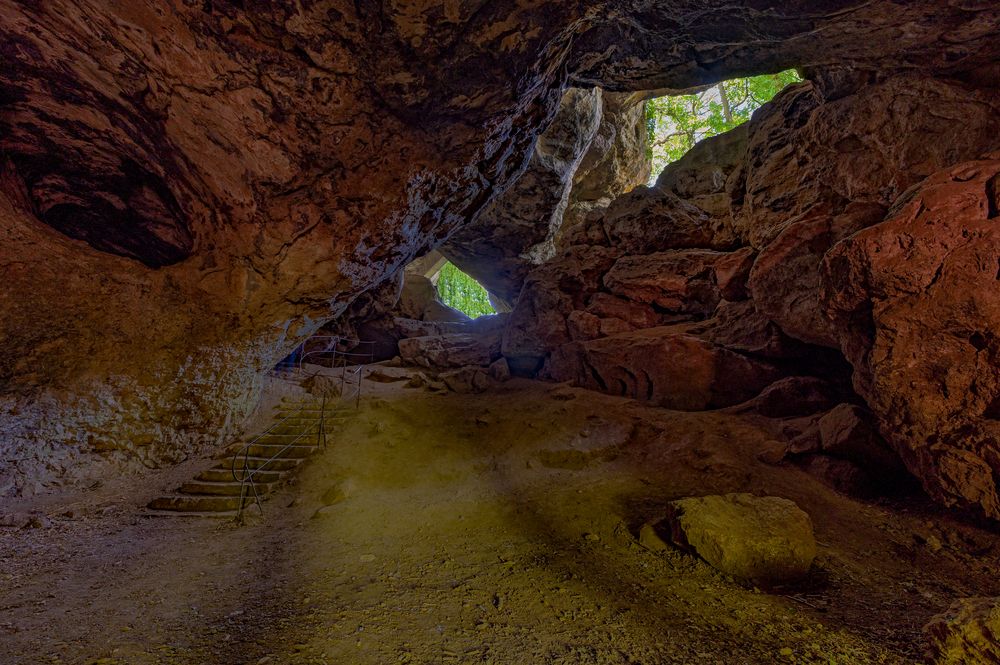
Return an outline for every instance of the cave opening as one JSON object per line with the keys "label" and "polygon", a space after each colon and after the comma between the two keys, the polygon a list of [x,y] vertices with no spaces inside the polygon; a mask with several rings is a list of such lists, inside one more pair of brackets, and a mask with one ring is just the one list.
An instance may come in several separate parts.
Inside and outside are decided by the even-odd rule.
{"label": "cave opening", "polygon": [[471,276],[462,271],[449,260],[441,268],[436,277],[432,278],[440,298],[444,304],[465,314],[473,319],[493,314],[497,312],[490,300],[490,296],[486,289]]}
{"label": "cave opening", "polygon": [[782,90],[788,86],[803,80],[797,70],[789,69],[777,73],[728,79],[687,94],[657,96],[646,101],[645,110],[647,137],[646,153],[651,165],[649,185],[654,184],[658,176],[668,164],[678,161],[702,140],[729,131],[750,120],[753,112],[770,101]]}

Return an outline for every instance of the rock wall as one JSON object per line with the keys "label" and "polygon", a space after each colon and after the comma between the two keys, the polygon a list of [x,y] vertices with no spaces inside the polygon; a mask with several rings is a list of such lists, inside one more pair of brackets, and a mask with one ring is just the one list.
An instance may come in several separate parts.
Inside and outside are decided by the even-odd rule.
{"label": "rock wall", "polygon": [[[984,157],[1000,148],[1000,98],[994,86],[906,74],[847,84],[822,75],[783,91],[745,126],[702,143],[663,172],[653,188],[638,188],[566,235],[572,245],[558,257],[529,274],[505,335],[503,349],[513,369],[682,409],[717,408],[748,400],[776,380],[801,373],[839,382],[839,352],[850,362],[853,387],[874,413],[881,433],[931,495],[943,502],[1000,519],[995,477],[1000,470],[1000,367],[997,338],[1000,259],[997,233],[998,162]],[[840,394],[842,401],[858,399],[848,391]]]}
{"label": "rock wall", "polygon": [[996,60],[997,12],[992,3],[812,1],[765,9],[752,1],[711,9],[685,2],[509,3],[360,2],[105,2],[98,0],[0,1],[0,274],[5,285],[0,297],[0,417],[4,465],[0,485],[6,493],[95,473],[90,463],[159,465],[227,436],[253,403],[259,374],[362,294],[469,222],[518,179],[568,86],[626,92],[702,85],[733,75],[838,62],[860,71],[907,69],[981,79]]}

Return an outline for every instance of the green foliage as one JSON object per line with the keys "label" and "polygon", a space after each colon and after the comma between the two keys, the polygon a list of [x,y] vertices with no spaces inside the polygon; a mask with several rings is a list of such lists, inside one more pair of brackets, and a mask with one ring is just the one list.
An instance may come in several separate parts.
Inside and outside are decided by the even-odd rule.
{"label": "green foliage", "polygon": [[437,284],[437,289],[442,302],[447,305],[464,313],[473,318],[496,313],[489,301],[488,295],[485,289],[471,277],[460,270],[449,261],[442,267]]}
{"label": "green foliage", "polygon": [[787,85],[802,80],[794,70],[787,70],[776,74],[729,80],[716,85],[698,94],[656,98],[646,101],[646,116],[648,139],[647,153],[652,163],[652,180],[656,178],[666,165],[679,159],[700,140],[725,132],[747,121],[755,110],[770,100]]}

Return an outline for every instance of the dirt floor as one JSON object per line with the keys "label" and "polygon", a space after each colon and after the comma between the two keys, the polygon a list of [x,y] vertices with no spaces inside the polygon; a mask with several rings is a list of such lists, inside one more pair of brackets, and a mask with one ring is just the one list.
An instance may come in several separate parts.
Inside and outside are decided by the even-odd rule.
{"label": "dirt floor", "polygon": [[[399,382],[379,384],[336,435],[333,444],[265,505],[265,517],[242,527],[216,520],[143,517],[146,501],[213,463],[201,459],[139,479],[123,479],[79,493],[6,504],[2,512],[38,510],[37,529],[0,529],[0,663],[368,664],[409,663],[576,664],[747,663],[907,663],[919,661],[923,647],[919,628],[959,596],[1000,594],[999,536],[962,524],[915,496],[867,504],[838,495],[795,467],[764,465],[755,457],[771,437],[760,425],[745,417],[667,411],[568,387],[515,379],[480,395],[437,394]],[[742,490],[791,498],[812,516],[820,549],[813,576],[799,588],[766,593],[727,578],[688,554],[646,551],[634,537],[640,525],[661,515],[664,503],[677,497]]]}

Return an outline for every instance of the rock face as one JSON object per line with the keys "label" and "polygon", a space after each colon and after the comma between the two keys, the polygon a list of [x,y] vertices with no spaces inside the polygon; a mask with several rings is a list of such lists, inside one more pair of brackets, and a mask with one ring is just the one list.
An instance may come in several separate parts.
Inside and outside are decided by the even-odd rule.
{"label": "rock face", "polygon": [[837,347],[836,332],[820,310],[820,267],[824,254],[838,241],[883,220],[886,211],[904,191],[940,169],[1000,148],[1000,99],[994,89],[978,90],[959,83],[910,77],[892,77],[826,101],[822,87],[805,85],[787,91],[751,120],[747,160],[741,177],[733,181],[733,223],[737,233],[760,251],[748,284],[758,308],[790,335],[807,342]]}
{"label": "rock face", "polygon": [[[87,462],[156,466],[226,437],[254,404],[261,375],[327,321],[343,314],[352,301],[473,220],[518,179],[569,86],[617,93],[684,88],[748,72],[828,63],[832,54],[859,80],[899,68],[985,86],[997,55],[997,10],[989,3],[807,1],[763,10],[754,2],[707,10],[684,2],[439,5],[421,0],[394,3],[346,2],[191,3],[0,0],[0,230],[2,234],[0,312],[0,439],[7,464],[0,473],[0,491],[31,491],[33,482],[88,475]],[[778,211],[750,173],[746,209]],[[997,135],[975,127],[964,139],[953,129],[970,121],[962,116],[948,136],[965,145]],[[701,196],[684,215],[717,215]],[[929,171],[949,165],[927,158]]]}
{"label": "rock face", "polygon": [[[743,128],[702,143],[664,171],[653,188],[637,188],[565,235],[571,246],[529,275],[505,336],[503,349],[514,369],[541,369],[541,376],[647,400],[675,408],[716,408],[751,399],[772,381],[821,375],[840,387],[849,372],[856,397],[838,389],[822,399],[866,401],[873,418],[845,406],[789,438],[801,460],[823,476],[843,476],[847,466],[870,478],[869,488],[898,475],[898,457],[938,501],[998,518],[1000,366],[996,338],[1000,240],[996,236],[998,168],[990,153],[1000,148],[1000,99],[994,87],[909,75],[843,78],[822,75],[783,91]],[[763,396],[741,408],[772,410]]]}
{"label": "rock face", "polygon": [[670,513],[664,526],[669,526],[670,541],[696,554],[717,569],[732,576],[764,586],[774,586],[798,581],[807,575],[818,550],[809,516],[790,500],[777,497],[759,497],[748,494],[726,494],[683,499],[669,503]]}
{"label": "rock face", "polygon": [[646,143],[645,115],[642,95],[605,93],[600,90],[570,89],[564,94],[558,113],[536,144],[527,169],[511,188],[493,202],[475,221],[452,236],[440,250],[462,270],[476,278],[507,312],[516,300],[528,272],[554,256],[566,229],[607,206],[620,195],[645,182],[649,174],[649,163],[645,153]]}
{"label": "rock face", "polygon": [[493,295],[505,303],[514,303],[529,269],[542,263],[555,253],[554,239],[561,226],[576,172],[596,134],[602,117],[602,99],[600,90],[569,89],[563,96],[559,110],[552,122],[536,143],[527,169],[508,191],[494,201],[475,221],[452,236],[440,250],[460,269],[472,276]]}
{"label": "rock face", "polygon": [[986,597],[975,597],[958,600],[944,613],[933,618],[923,629],[929,644],[927,659],[936,665],[963,665],[971,663],[1000,663],[1000,599]]}
{"label": "rock face", "polygon": [[702,410],[730,406],[751,398],[782,375],[775,366],[731,351],[684,331],[684,326],[645,329],[560,346],[549,359],[547,375],[557,381],[572,381],[575,385],[636,398],[669,408],[681,410]]}
{"label": "rock face", "polygon": [[963,163],[936,173],[902,197],[883,223],[864,230],[841,242],[829,252],[823,264],[824,302],[839,334],[838,342],[855,369],[853,384],[879,418],[880,429],[930,494],[948,505],[977,509],[994,518],[1000,518],[1000,507],[995,478],[1000,469],[1000,272],[1000,158]]}

